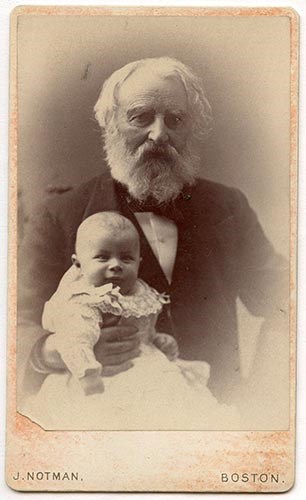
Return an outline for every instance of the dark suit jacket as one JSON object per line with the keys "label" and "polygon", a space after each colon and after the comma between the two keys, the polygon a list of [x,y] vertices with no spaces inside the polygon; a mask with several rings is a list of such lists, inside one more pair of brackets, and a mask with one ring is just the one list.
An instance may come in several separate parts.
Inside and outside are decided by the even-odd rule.
{"label": "dark suit jacket", "polygon": [[[22,360],[26,359],[36,340],[46,333],[39,326],[44,302],[53,294],[63,273],[70,267],[77,229],[82,220],[97,211],[118,210],[133,221],[140,234],[142,259],[139,276],[159,291],[169,293],[171,297],[171,307],[164,310],[159,319],[158,330],[172,333],[178,341],[181,357],[188,359],[206,360],[211,366],[210,387],[219,398],[239,379],[239,359],[236,306],[238,296],[254,315],[278,318],[286,296],[285,274],[280,272],[283,260],[275,254],[246,198],[239,190],[205,180],[199,180],[180,204],[183,219],[178,224],[178,246],[172,282],[170,287],[132,211],[117,194],[109,174],[104,174],[71,191],[55,197],[33,216],[26,228],[23,248],[20,254],[19,268],[21,273],[20,280],[18,309],[21,320],[18,332],[19,350]],[[30,385],[35,386],[32,378]],[[31,378],[28,371],[27,378]]]}

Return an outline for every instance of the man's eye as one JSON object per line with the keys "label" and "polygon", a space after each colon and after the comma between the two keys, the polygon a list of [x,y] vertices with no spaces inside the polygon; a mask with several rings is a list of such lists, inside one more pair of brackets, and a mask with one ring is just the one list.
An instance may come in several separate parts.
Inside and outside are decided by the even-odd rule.
{"label": "man's eye", "polygon": [[166,126],[170,129],[174,129],[178,127],[182,122],[183,121],[183,117],[179,115],[172,113],[170,113],[165,116],[165,122]]}
{"label": "man's eye", "polygon": [[144,126],[148,125],[153,121],[154,117],[154,113],[149,112],[145,112],[131,117],[130,121],[136,125],[140,126]]}

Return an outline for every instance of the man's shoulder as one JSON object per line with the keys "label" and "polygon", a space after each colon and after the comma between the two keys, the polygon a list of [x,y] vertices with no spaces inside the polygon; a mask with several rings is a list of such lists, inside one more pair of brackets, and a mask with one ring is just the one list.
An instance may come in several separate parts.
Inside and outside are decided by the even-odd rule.
{"label": "man's shoulder", "polygon": [[230,199],[237,196],[240,191],[237,188],[220,183],[210,180],[202,178],[197,178],[194,187],[194,191],[195,195],[199,195],[203,196],[204,194],[214,196],[217,200],[221,200],[225,198]]}
{"label": "man's shoulder", "polygon": [[61,234],[63,238],[66,235],[73,240],[78,226],[84,218],[92,213],[102,211],[106,205],[106,200],[110,198],[112,191],[113,182],[111,178],[103,173],[63,193],[55,193],[50,196],[42,203],[36,207],[29,219],[35,229],[41,228],[45,231],[53,232],[55,234]]}
{"label": "man's shoulder", "polygon": [[63,193],[57,193],[50,197],[50,198],[47,202],[50,206],[65,205],[70,203],[74,203],[76,204],[83,200],[85,202],[89,200],[94,190],[96,189],[97,185],[100,186],[102,185],[102,175],[94,177],[87,181],[75,186],[72,186],[70,189]]}
{"label": "man's shoulder", "polygon": [[245,197],[239,189],[216,182],[210,180],[198,178],[194,186],[192,194],[195,206],[197,206],[198,211],[203,211],[203,213],[209,213],[213,214],[214,218],[222,218],[234,213],[234,212],[240,208],[241,202]]}
{"label": "man's shoulder", "polygon": [[103,197],[103,192],[107,189],[107,185],[112,181],[109,175],[102,174],[92,178],[89,180],[71,188],[70,190],[60,194],[55,194],[45,201],[45,206],[50,213],[61,218],[61,214],[65,214],[65,217],[74,216],[82,213],[86,208],[90,200],[95,193],[97,193]]}

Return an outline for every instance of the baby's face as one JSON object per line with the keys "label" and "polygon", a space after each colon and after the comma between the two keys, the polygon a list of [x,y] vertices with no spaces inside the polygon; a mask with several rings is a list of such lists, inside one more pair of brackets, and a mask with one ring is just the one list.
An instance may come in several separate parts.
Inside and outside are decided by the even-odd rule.
{"label": "baby's face", "polygon": [[117,235],[111,234],[92,237],[81,245],[77,256],[82,273],[89,283],[97,287],[112,282],[114,286],[119,286],[122,294],[127,294],[131,292],[137,278],[140,260],[138,239],[133,232],[126,230]]}

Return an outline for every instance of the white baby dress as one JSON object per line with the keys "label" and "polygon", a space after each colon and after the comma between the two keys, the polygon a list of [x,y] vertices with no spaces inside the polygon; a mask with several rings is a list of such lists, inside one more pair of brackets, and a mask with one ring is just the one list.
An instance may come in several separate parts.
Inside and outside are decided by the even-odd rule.
{"label": "white baby dress", "polygon": [[[157,292],[141,280],[137,280],[133,294],[124,296],[110,284],[99,287],[85,287],[79,279],[71,287],[71,274],[75,271],[68,271],[68,279],[64,277],[57,291],[46,305],[43,318],[44,327],[58,335],[61,348],[68,355],[69,361],[76,364],[79,359],[79,376],[83,374],[85,365],[99,366],[87,344],[94,345],[99,338],[103,321],[103,314],[110,313],[120,317],[119,324],[133,324],[138,328],[141,341],[139,357],[133,358],[133,368],[110,377],[103,377],[104,392],[85,395],[77,378],[68,371],[48,374],[38,394],[29,398],[22,413],[45,429],[52,430],[208,430],[239,429],[239,415],[234,407],[219,404],[207,387],[209,375],[209,365],[204,362],[177,359],[171,362],[152,342],[155,334],[155,323],[163,305],[167,300],[165,296]],[[66,329],[61,339],[57,329],[57,321]],[[79,344],[83,338],[84,349],[79,356]],[[63,308],[65,300],[69,302],[69,307]],[[72,355],[69,359],[69,345]]]}

